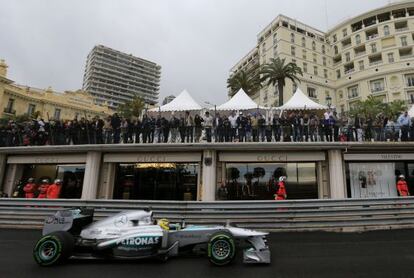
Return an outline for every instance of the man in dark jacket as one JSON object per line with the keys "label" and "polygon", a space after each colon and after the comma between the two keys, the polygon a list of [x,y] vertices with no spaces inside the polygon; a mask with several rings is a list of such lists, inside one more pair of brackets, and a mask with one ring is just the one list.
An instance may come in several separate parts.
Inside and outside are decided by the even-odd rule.
{"label": "man in dark jacket", "polygon": [[120,132],[121,120],[117,113],[114,113],[111,120],[111,125],[113,129],[113,140],[115,144],[118,144],[120,141]]}
{"label": "man in dark jacket", "polygon": [[103,144],[103,131],[104,121],[98,117],[97,118],[96,116],[94,125],[95,129],[95,138],[96,144]]}
{"label": "man in dark jacket", "polygon": [[161,120],[161,126],[163,142],[166,143],[168,143],[169,135],[169,124],[168,120],[164,117],[162,117]]}
{"label": "man in dark jacket", "polygon": [[186,124],[184,116],[181,113],[179,121],[179,130],[181,143],[184,143],[185,142],[186,128]]}
{"label": "man in dark jacket", "polygon": [[142,124],[140,120],[138,119],[136,120],[135,120],[133,125],[134,131],[133,129],[135,139],[135,143],[140,143],[140,139],[142,132]]}
{"label": "man in dark jacket", "polygon": [[239,116],[237,119],[237,123],[239,139],[239,142],[243,142],[246,141],[246,131],[247,119],[243,114],[243,112],[241,112],[240,111]]}
{"label": "man in dark jacket", "polygon": [[224,132],[223,119],[221,118],[219,113],[216,113],[216,115],[213,123],[213,127],[215,131],[214,133],[215,135],[215,141],[218,142],[223,142],[224,140]]}

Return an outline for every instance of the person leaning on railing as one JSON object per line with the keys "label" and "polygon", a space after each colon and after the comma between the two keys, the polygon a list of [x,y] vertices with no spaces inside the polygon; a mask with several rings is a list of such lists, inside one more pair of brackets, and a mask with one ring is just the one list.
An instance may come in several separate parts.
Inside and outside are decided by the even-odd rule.
{"label": "person leaning on railing", "polygon": [[408,134],[411,124],[411,119],[406,110],[404,113],[405,114],[400,115],[397,121],[401,128],[401,141],[408,141]]}
{"label": "person leaning on railing", "polygon": [[410,128],[409,137],[410,141],[414,141],[414,118],[411,118],[411,124]]}
{"label": "person leaning on railing", "polygon": [[211,142],[212,134],[213,121],[213,117],[210,114],[208,110],[207,112],[206,110],[205,115],[203,118],[203,127],[204,129],[207,142]]}
{"label": "person leaning on railing", "polygon": [[183,143],[185,142],[186,130],[186,122],[184,116],[181,114],[179,118],[179,131],[181,143]]}
{"label": "person leaning on railing", "polygon": [[201,141],[200,140],[202,132],[202,125],[203,119],[199,116],[201,115],[196,114],[194,118],[194,123],[195,129],[194,140],[196,143]]}
{"label": "person leaning on railing", "polygon": [[186,111],[185,114],[185,126],[186,130],[185,132],[186,142],[188,143],[192,143],[194,138],[193,132],[194,126],[194,120],[189,111]]}

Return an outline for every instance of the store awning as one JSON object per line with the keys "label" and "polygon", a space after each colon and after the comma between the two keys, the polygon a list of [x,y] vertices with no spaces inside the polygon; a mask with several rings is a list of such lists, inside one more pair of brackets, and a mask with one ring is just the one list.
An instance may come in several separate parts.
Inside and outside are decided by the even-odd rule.
{"label": "store awning", "polygon": [[159,107],[156,107],[148,110],[151,112],[163,112],[184,111],[188,111],[201,110],[202,108],[191,96],[187,91],[188,90],[183,90],[176,98],[169,103],[166,104]]}
{"label": "store awning", "polygon": [[294,94],[283,106],[279,107],[277,107],[277,109],[284,110],[324,110],[328,109],[328,107],[324,105],[318,103],[312,100],[307,96],[298,88]]}
{"label": "store awning", "polygon": [[264,107],[260,106],[256,103],[245,93],[243,89],[240,89],[232,98],[225,103],[216,107],[216,110],[225,110],[229,111],[234,110],[241,110],[262,109],[267,109]]}

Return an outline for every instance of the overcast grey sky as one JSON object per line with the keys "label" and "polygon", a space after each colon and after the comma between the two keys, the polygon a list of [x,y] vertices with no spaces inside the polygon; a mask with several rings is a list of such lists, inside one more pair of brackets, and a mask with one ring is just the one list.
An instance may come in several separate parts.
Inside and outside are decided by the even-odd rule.
{"label": "overcast grey sky", "polygon": [[[153,61],[162,66],[160,101],[167,95],[176,95],[185,87],[201,105],[206,101],[219,104],[227,99],[226,81],[230,68],[256,44],[256,35],[279,14],[284,14],[324,31],[343,20],[374,8],[388,4],[390,0],[208,0],[114,0],[110,1],[76,0],[65,1],[57,0],[0,0],[0,58],[5,59],[9,66],[9,78],[21,84],[42,88],[50,86],[57,90],[75,90],[81,88],[86,56],[95,44],[102,44]],[[328,20],[326,20],[325,3],[327,6]]]}

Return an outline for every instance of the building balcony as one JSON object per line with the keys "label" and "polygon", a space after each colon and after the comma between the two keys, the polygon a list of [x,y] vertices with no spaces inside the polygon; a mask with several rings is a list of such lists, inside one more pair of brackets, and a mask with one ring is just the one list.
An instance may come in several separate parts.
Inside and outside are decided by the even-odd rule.
{"label": "building balcony", "polygon": [[357,94],[353,95],[349,95],[348,97],[350,101],[352,101],[360,98],[361,97]]}
{"label": "building balcony", "polygon": [[356,71],[355,70],[354,68],[350,68],[352,69],[345,70],[344,73],[346,75],[350,74]]}
{"label": "building balcony", "polygon": [[363,51],[355,53],[355,57],[358,57],[366,54],[366,51]]}
{"label": "building balcony", "polygon": [[414,55],[412,54],[408,54],[406,55],[400,55],[400,59],[409,59],[414,57]]}
{"label": "building balcony", "polygon": [[5,107],[7,108],[4,108],[3,112],[6,114],[15,115],[16,114],[16,110],[9,108]]}
{"label": "building balcony", "polygon": [[376,87],[378,88],[373,88],[371,89],[371,93],[376,94],[384,93],[385,91],[385,87]]}
{"label": "building balcony", "polygon": [[383,61],[381,60],[376,60],[378,61],[373,61],[369,63],[370,66],[374,66],[380,64],[382,64]]}
{"label": "building balcony", "polygon": [[409,28],[407,27],[404,27],[400,28],[396,28],[395,31],[397,32],[401,32],[409,30]]}
{"label": "building balcony", "polygon": [[368,41],[376,38],[380,35],[377,34],[373,34],[366,37],[367,42]]}

